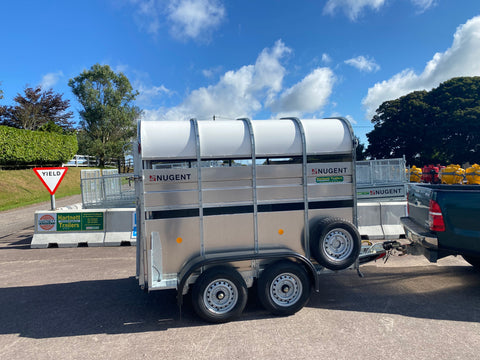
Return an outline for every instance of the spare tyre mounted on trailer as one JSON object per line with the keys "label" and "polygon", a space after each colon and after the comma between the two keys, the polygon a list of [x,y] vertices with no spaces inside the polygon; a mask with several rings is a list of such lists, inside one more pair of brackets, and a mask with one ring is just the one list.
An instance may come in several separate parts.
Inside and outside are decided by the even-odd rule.
{"label": "spare tyre mounted on trailer", "polygon": [[357,229],[349,222],[340,218],[325,217],[316,222],[311,232],[310,239],[310,249],[313,257],[319,264],[331,270],[340,270],[345,269],[353,265],[358,258],[361,247],[361,238]]}

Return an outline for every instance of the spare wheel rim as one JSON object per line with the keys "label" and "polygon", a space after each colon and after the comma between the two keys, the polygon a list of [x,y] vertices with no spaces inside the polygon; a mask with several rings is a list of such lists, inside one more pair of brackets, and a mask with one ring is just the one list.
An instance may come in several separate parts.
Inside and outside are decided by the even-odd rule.
{"label": "spare wheel rim", "polygon": [[349,232],[344,229],[340,228],[335,228],[327,233],[322,244],[324,252],[329,259],[335,261],[341,261],[346,259],[352,254],[353,250],[354,241],[352,236]]}

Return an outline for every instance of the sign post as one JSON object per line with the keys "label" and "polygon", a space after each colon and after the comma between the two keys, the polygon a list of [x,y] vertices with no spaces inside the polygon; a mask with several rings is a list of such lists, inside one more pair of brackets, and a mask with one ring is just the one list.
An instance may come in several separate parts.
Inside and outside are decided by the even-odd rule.
{"label": "sign post", "polygon": [[34,168],[33,170],[40,179],[49,192],[51,196],[51,210],[55,210],[55,193],[60,183],[63,179],[68,169],[67,167],[49,167],[47,168]]}

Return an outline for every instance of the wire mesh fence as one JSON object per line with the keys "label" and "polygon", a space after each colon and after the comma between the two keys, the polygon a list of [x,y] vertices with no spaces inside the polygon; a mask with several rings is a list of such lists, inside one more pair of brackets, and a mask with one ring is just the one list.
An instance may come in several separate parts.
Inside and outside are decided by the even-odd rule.
{"label": "wire mesh fence", "polygon": [[83,208],[87,209],[92,208],[116,208],[135,207],[135,195],[133,174],[119,174],[117,169],[105,169],[101,172],[98,168],[91,170],[81,170],[81,187]]}
{"label": "wire mesh fence", "polygon": [[405,160],[401,157],[396,159],[369,160],[367,161],[357,161],[356,166],[356,175],[357,185],[375,185],[398,184],[407,182]]}

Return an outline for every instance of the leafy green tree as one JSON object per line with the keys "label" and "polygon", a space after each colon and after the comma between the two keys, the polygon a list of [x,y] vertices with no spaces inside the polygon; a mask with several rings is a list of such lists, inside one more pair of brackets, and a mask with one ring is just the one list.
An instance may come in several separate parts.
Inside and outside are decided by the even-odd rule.
{"label": "leafy green tree", "polygon": [[480,152],[480,77],[462,77],[449,80],[430,92],[428,101],[435,114],[433,126],[438,130],[438,146],[436,150],[436,155],[445,163],[456,163],[461,164],[465,162],[479,162]]}
{"label": "leafy green tree", "polygon": [[39,126],[38,131],[50,132],[55,133],[63,134],[64,133],[64,129],[59,125],[58,125],[53,121],[49,120],[51,121],[49,121],[40,127]]}
{"label": "leafy green tree", "polygon": [[372,120],[374,128],[367,136],[370,144],[367,149],[367,154],[374,158],[393,158],[405,156],[408,164],[422,165],[430,163],[452,163],[479,162],[480,148],[480,77],[463,77],[452,79],[443,83],[438,87],[430,91],[416,91],[394,100],[387,101],[381,104]]}
{"label": "leafy green tree", "polygon": [[55,94],[52,89],[46,91],[42,91],[41,86],[33,88],[27,86],[24,91],[25,95],[18,94],[14,99],[16,106],[2,106],[2,120],[1,124],[4,125],[27,130],[37,130],[49,122],[61,127],[63,131],[73,131],[73,121],[70,120],[73,116],[73,112],[67,111],[70,105],[70,100],[62,100],[62,94]]}
{"label": "leafy green tree", "polygon": [[78,76],[69,80],[69,85],[83,108],[79,113],[81,117],[80,125],[79,148],[84,149],[88,148],[88,154],[99,157],[100,166],[104,166],[106,160],[113,158],[123,158],[126,150],[131,141],[136,135],[136,122],[142,112],[133,103],[139,92],[134,91],[127,77],[122,73],[116,73],[107,65],[94,64],[89,70],[85,70]]}
{"label": "leafy green tree", "polygon": [[357,143],[356,150],[356,160],[361,161],[361,160],[365,160],[365,145],[359,141],[361,140],[356,136],[355,137]]}
{"label": "leafy green tree", "polygon": [[429,107],[424,101],[426,91],[417,91],[395,100],[387,101],[381,104],[372,120],[374,124],[374,130],[367,134],[369,145],[367,149],[367,153],[370,157],[377,158],[401,158],[404,154],[409,164],[415,160],[422,161],[422,157],[429,156],[421,150],[421,142],[425,135],[428,127],[430,118],[425,115],[429,112]]}
{"label": "leafy green tree", "polygon": [[[3,122],[3,118],[5,114],[6,108],[5,106],[0,105],[0,126]],[[0,99],[3,99],[3,92],[0,88]],[[1,81],[0,84],[1,86]]]}

